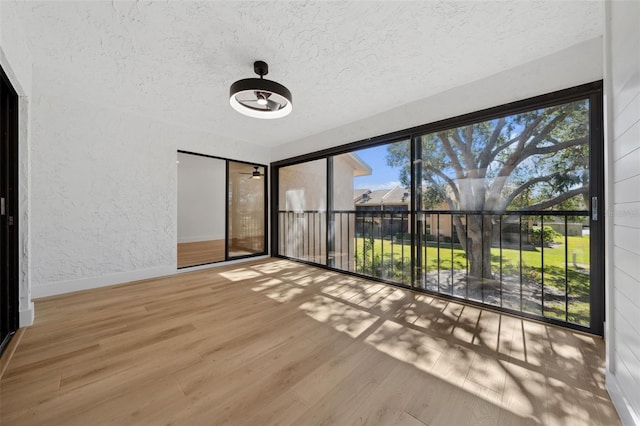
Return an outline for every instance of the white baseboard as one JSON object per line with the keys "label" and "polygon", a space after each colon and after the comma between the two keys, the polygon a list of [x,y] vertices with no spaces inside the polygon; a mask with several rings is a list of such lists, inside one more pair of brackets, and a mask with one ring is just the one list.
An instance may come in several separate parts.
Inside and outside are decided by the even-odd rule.
{"label": "white baseboard", "polygon": [[213,268],[251,261],[261,260],[266,259],[270,257],[270,255],[266,255],[262,256],[258,256],[239,259],[222,262],[218,262],[214,263],[182,268],[174,272],[180,273],[191,272],[204,269],[208,269]]}
{"label": "white baseboard", "polygon": [[29,326],[33,325],[35,315],[34,306],[33,302],[30,302],[29,305],[28,309],[19,311],[19,326],[20,328]]}
{"label": "white baseboard", "polygon": [[624,395],[619,384],[616,376],[607,371],[606,374],[606,386],[612,401],[624,426],[640,426],[640,413],[636,412]]}
{"label": "white baseboard", "polygon": [[139,280],[158,277],[175,274],[176,270],[175,266],[160,267],[117,273],[96,277],[54,282],[46,285],[38,286],[32,286],[32,297],[33,299],[96,288]]}
{"label": "white baseboard", "polygon": [[[119,284],[140,280],[159,277],[198,270],[240,263],[255,260],[265,259],[270,257],[269,255],[259,256],[239,259],[230,261],[185,268],[179,270],[174,266],[167,266],[112,274],[96,277],[54,282],[46,285],[36,286],[32,286],[32,299],[34,299],[90,289]],[[33,321],[33,302],[30,311],[31,324]],[[25,317],[25,321],[29,318]]]}

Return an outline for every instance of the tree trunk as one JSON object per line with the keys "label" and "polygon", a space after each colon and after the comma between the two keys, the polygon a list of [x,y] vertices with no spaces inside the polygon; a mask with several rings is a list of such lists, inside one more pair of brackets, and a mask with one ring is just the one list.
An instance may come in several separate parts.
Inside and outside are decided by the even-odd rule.
{"label": "tree trunk", "polygon": [[469,263],[469,277],[477,279],[493,279],[491,267],[491,251],[493,232],[493,224],[490,216],[470,215],[467,220],[467,233],[468,237],[467,241],[466,252]]}

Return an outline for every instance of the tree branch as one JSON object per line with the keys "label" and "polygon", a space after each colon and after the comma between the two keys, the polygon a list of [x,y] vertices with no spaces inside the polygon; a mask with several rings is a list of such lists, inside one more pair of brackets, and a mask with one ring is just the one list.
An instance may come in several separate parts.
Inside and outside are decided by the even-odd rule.
{"label": "tree branch", "polygon": [[508,177],[519,164],[528,158],[534,155],[541,155],[553,153],[575,146],[578,146],[587,143],[587,137],[575,139],[560,144],[539,148],[530,145],[511,163],[505,163],[498,174],[499,177]]}
{"label": "tree branch", "polygon": [[460,135],[458,127],[452,133],[452,138],[456,146],[459,148],[465,164],[467,172],[467,177],[472,178],[478,178],[478,172],[476,162],[472,155],[473,131],[473,125],[469,125],[464,128],[464,140]]}
{"label": "tree branch", "polygon": [[502,209],[506,209],[513,200],[524,191],[530,187],[538,183],[543,182],[547,182],[554,178],[562,173],[557,172],[550,175],[537,177],[526,182],[513,191],[505,201],[504,201]]}
{"label": "tree branch", "polygon": [[456,173],[457,178],[461,179],[465,178],[464,172],[462,167],[455,152],[452,147],[450,141],[449,143],[449,138],[446,132],[440,132],[437,137],[441,140],[444,150],[451,160],[452,161],[452,165]]}
{"label": "tree branch", "polygon": [[453,140],[458,147],[462,152],[464,152],[466,148],[465,143],[462,139],[459,133],[458,128],[454,129],[453,130],[451,136]]}
{"label": "tree branch", "polygon": [[[493,162],[494,161],[498,154],[507,148],[514,143],[519,141],[520,140],[520,136],[518,136],[502,144],[497,146],[489,155],[486,160],[487,167],[491,162]],[[501,163],[504,164],[504,162]]]}
{"label": "tree branch", "polygon": [[[479,163],[481,167],[486,169],[493,159],[491,154],[493,149],[496,145],[499,137],[503,129],[506,124],[506,119],[503,117],[499,119],[489,140],[483,149],[479,157],[480,159]],[[508,145],[505,146],[505,148],[515,141],[515,139],[511,141],[510,140]]]}
{"label": "tree branch", "polygon": [[588,187],[584,186],[584,187],[577,188],[566,192],[550,200],[522,208],[521,211],[538,210],[543,210],[553,206],[571,198],[577,195],[583,194],[588,192]]}
{"label": "tree branch", "polygon": [[[511,153],[498,173],[497,177],[508,177],[518,164],[526,158],[522,155],[529,145],[526,144],[536,128],[543,118],[543,114],[540,114],[522,131],[518,137],[518,144],[514,151]],[[498,155],[496,151],[494,155]]]}
{"label": "tree branch", "polygon": [[[436,175],[443,179],[451,188],[455,196],[458,201],[460,200],[459,192],[457,187],[454,181],[440,170],[435,168],[432,166],[423,163],[425,171],[430,171],[431,173]],[[429,178],[433,183],[437,185],[437,184],[433,179]],[[446,197],[448,195],[442,194]]]}
{"label": "tree branch", "polygon": [[534,147],[527,151],[531,152],[524,154],[528,156],[535,155],[540,155],[558,152],[558,151],[575,146],[581,145],[587,143],[587,136],[579,138],[564,142],[559,144],[542,147]]}
{"label": "tree branch", "polygon": [[[535,146],[549,134],[552,130],[556,128],[559,122],[564,120],[568,116],[569,112],[565,110],[554,117],[540,132],[540,133],[535,136],[531,143],[532,146]],[[556,107],[553,110],[549,108],[546,112],[547,114],[551,112],[557,111],[560,107]]]}
{"label": "tree branch", "polygon": [[469,125],[465,127],[465,148],[463,151],[463,155],[465,159],[469,173],[467,174],[469,178],[476,179],[485,176],[485,172],[480,167],[477,161],[473,156],[473,137],[474,125]]}

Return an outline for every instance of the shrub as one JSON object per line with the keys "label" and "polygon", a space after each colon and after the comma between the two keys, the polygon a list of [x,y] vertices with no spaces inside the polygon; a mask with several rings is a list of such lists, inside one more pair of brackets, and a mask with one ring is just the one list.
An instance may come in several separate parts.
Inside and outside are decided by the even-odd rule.
{"label": "shrub", "polygon": [[543,230],[540,226],[533,226],[529,232],[530,242],[537,246],[542,245],[548,246],[553,242],[555,238],[561,235],[553,230],[550,226],[544,226]]}

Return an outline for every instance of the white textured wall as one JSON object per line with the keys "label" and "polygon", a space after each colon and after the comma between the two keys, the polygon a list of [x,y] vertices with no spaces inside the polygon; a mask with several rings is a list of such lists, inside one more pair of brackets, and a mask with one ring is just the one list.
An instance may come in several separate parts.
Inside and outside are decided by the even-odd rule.
{"label": "white textured wall", "polygon": [[349,159],[349,154],[345,154],[343,155],[335,156],[333,162],[333,210],[354,210],[354,168],[353,161]]}
{"label": "white textured wall", "polygon": [[177,222],[179,243],[215,240],[223,240],[225,236],[225,223],[226,169],[226,162],[223,160],[189,154],[179,153],[177,157],[180,162],[178,166],[178,215]]}
{"label": "white textured wall", "polygon": [[[280,168],[278,177],[279,189],[278,210],[299,213],[306,211],[325,213],[327,209],[326,200],[326,181],[327,177],[326,160],[322,159]],[[286,224],[280,215],[280,248],[279,253],[288,256],[326,263],[326,248],[324,236],[326,232],[326,217],[322,214],[301,215],[295,214],[286,214]]]}
{"label": "white textured wall", "polygon": [[16,6],[15,2],[0,1],[0,63],[10,79],[15,88],[21,96],[29,96],[31,93],[32,77],[32,59],[22,25],[17,15]]}
{"label": "white textured wall", "polygon": [[32,87],[32,57],[21,25],[16,14],[16,3],[0,1],[0,64],[11,82],[19,97],[19,161],[19,215],[18,219],[19,231],[19,309],[20,315],[19,322],[20,326],[27,326],[32,324],[34,317],[33,303],[31,301],[31,287],[30,204],[30,99]]}
{"label": "white textured wall", "polygon": [[608,160],[609,233],[607,244],[607,259],[608,263],[607,290],[608,303],[607,316],[607,386],[624,424],[640,424],[640,316],[640,190],[640,97],[640,2],[607,2],[606,68]]}
{"label": "white textured wall", "polygon": [[305,211],[326,211],[326,160],[321,159],[285,167],[279,169],[279,210],[294,211],[300,212]]}
{"label": "white textured wall", "polygon": [[602,58],[602,38],[598,37],[535,61],[441,93],[329,131],[307,137],[284,145],[273,151],[272,160],[275,161],[351,142],[357,141],[487,108],[602,79],[603,75]]}
{"label": "white textured wall", "polygon": [[[333,157],[333,210],[354,210],[354,164],[349,153]],[[353,238],[355,231],[355,215],[337,215],[333,217],[334,223],[335,240],[334,255],[334,266],[347,270],[353,270],[355,262],[354,257],[355,248],[353,242]]]}
{"label": "white textured wall", "polygon": [[211,134],[174,126],[80,101],[74,98],[73,88],[49,79],[47,71],[36,68],[34,72],[34,95],[32,105],[32,290],[34,297],[38,297],[172,273],[176,271],[177,214],[177,174],[176,153],[178,149],[218,156],[264,163],[268,157],[267,149],[223,139]]}

